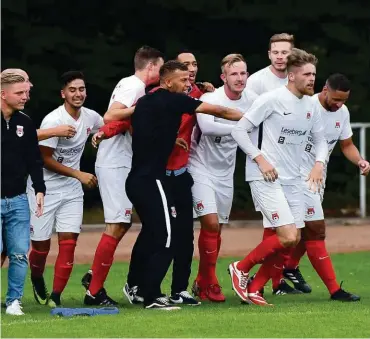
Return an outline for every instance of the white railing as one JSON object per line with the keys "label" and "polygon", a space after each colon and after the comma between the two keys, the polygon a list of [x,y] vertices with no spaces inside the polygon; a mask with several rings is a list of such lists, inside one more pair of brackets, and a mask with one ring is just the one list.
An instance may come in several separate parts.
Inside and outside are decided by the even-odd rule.
{"label": "white railing", "polygon": [[[367,159],[366,154],[366,129],[370,127],[370,123],[351,123],[352,130],[356,128],[360,129],[360,136],[359,134],[360,141],[359,150],[362,158]],[[365,218],[367,214],[366,211],[366,177],[361,175],[360,174],[360,179],[359,183],[360,187],[360,214],[361,218]]]}

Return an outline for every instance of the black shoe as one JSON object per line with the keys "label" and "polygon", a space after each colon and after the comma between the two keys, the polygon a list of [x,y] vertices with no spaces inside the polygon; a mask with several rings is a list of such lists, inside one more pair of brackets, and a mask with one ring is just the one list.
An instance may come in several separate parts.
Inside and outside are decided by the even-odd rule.
{"label": "black shoe", "polygon": [[[256,273],[248,279],[248,285],[253,281],[256,275]],[[262,287],[259,292],[261,295],[262,297],[264,294],[264,287]]]}
{"label": "black shoe", "polygon": [[184,305],[197,306],[201,304],[202,303],[198,301],[190,295],[190,293],[186,291],[181,291],[183,292],[172,294],[169,298],[169,302],[172,304],[180,305]]}
{"label": "black shoe", "polygon": [[303,292],[294,288],[293,288],[283,279],[281,279],[280,283],[276,289],[273,289],[273,294],[276,295],[297,294],[302,294]]}
{"label": "black shoe", "polygon": [[293,283],[295,289],[300,291],[304,293],[311,293],[312,290],[303,277],[299,269],[299,267],[295,268],[297,269],[284,269],[283,272],[284,277]]}
{"label": "black shoe", "polygon": [[126,297],[130,303],[131,304],[140,304],[144,302],[144,298],[139,295],[139,290],[138,286],[133,286],[131,289],[127,282],[123,288],[123,292]]}
{"label": "black shoe", "polygon": [[46,304],[53,308],[58,307],[62,307],[60,299],[61,298],[61,294],[56,293],[52,292],[47,300],[47,302]]}
{"label": "black shoe", "polygon": [[156,309],[167,310],[171,311],[172,310],[176,310],[181,309],[180,307],[172,305],[169,303],[169,299],[168,298],[164,296],[165,297],[159,297],[155,299],[150,301],[151,302],[145,302],[144,300],[144,305],[145,309]]}
{"label": "black shoe", "polygon": [[108,296],[105,289],[101,288],[95,295],[91,295],[90,291],[88,289],[85,295],[84,302],[85,305],[94,306],[100,306],[111,307],[118,306],[118,302],[115,301]]}
{"label": "black shoe", "polygon": [[43,276],[39,277],[33,277],[31,274],[31,282],[32,284],[34,297],[37,303],[44,305],[48,302],[49,294],[47,290]]}
{"label": "black shoe", "polygon": [[351,302],[360,301],[360,296],[355,295],[348,292],[344,291],[341,287],[343,282],[341,282],[340,287],[340,289],[331,295],[331,300],[343,301],[344,302]]}
{"label": "black shoe", "polygon": [[82,277],[81,282],[81,283],[86,290],[88,290],[92,279],[92,270],[90,270]]}

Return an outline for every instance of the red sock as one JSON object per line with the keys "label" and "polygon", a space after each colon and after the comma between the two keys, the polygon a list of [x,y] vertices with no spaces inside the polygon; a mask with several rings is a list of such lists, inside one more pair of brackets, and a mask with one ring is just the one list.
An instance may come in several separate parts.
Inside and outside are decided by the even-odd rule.
{"label": "red sock", "polygon": [[58,293],[58,294],[62,293],[68,281],[72,271],[74,258],[74,253],[76,245],[76,240],[72,239],[67,240],[63,240],[59,241],[59,252],[56,261],[54,271],[53,292]]}
{"label": "red sock", "polygon": [[265,258],[266,258],[273,253],[284,248],[280,242],[276,234],[274,234],[261,242],[257,247],[253,250],[242,260],[236,265],[238,269],[244,272],[249,272],[256,264],[260,262]]}
{"label": "red sock", "polygon": [[218,234],[217,245],[217,255],[219,255],[221,244],[222,240],[221,235],[221,230]]}
{"label": "red sock", "polygon": [[31,274],[34,277],[40,277],[43,275],[45,267],[46,261],[49,251],[43,252],[32,249],[29,256],[29,262],[30,266]]}
{"label": "red sock", "polygon": [[200,260],[199,267],[200,279],[199,283],[203,285],[208,284],[219,284],[216,275],[216,264],[218,256],[218,242],[219,232],[212,232],[201,229],[200,233],[199,242],[199,248]]}
{"label": "red sock", "polygon": [[327,252],[324,240],[316,240],[312,241],[305,241],[308,256],[311,263],[318,274],[328,289],[330,294],[332,294],[337,291],[340,287],[336,280],[336,278],[332,262]]}
{"label": "red sock", "polygon": [[267,257],[266,258],[257,272],[254,278],[248,287],[248,290],[253,293],[257,292],[258,291],[262,288],[263,288],[270,278],[271,274],[271,271],[274,264],[279,256],[278,252],[272,254]]}
{"label": "red sock", "polygon": [[104,233],[103,234],[99,243],[96,250],[93,263],[92,268],[93,273],[91,282],[89,288],[90,294],[95,295],[103,286],[105,281],[108,274],[113,261],[115,251],[119,242],[117,239]]}
{"label": "red sock", "polygon": [[276,231],[274,229],[270,228],[264,228],[263,239],[261,240],[264,240],[271,236],[275,235],[276,233]]}
{"label": "red sock", "polygon": [[287,269],[296,269],[299,264],[301,258],[302,258],[306,251],[306,247],[305,242],[302,238],[301,240],[297,245],[292,251],[289,256],[285,261],[284,263],[284,267]]}

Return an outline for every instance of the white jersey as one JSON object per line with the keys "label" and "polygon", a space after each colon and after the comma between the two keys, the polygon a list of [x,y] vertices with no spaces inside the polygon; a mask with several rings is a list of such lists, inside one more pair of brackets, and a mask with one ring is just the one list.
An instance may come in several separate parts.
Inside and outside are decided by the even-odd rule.
{"label": "white jersey", "polygon": [[[253,125],[260,128],[257,138],[251,138],[252,143],[259,148],[267,161],[275,167],[278,173],[280,183],[286,185],[298,183],[300,179],[300,165],[302,161],[302,154],[309,133],[322,133],[323,128],[319,113],[313,110],[313,102],[310,97],[304,96],[300,99],[290,92],[286,86],[274,90],[266,93],[258,97],[245,116]],[[258,166],[254,161],[247,157],[246,166],[246,181],[263,180],[263,177]]]}
{"label": "white jersey", "polygon": [[[315,110],[319,112],[323,124],[325,135],[328,145],[328,150],[329,150],[324,169],[324,178],[326,178],[327,169],[327,165],[329,161],[329,158],[338,140],[344,140],[350,138],[353,134],[350,123],[350,118],[348,109],[344,104],[340,109],[335,112],[327,111],[321,104],[318,97],[318,93],[311,98],[314,104]],[[305,146],[305,151],[303,154],[303,160],[301,166],[301,171],[302,177],[307,177],[315,163],[315,147],[312,142],[312,138],[309,134]]]}
{"label": "white jersey", "polygon": [[[130,133],[126,132],[126,133],[117,135],[100,143],[97,155],[96,163],[96,167],[114,168],[123,167],[131,168],[132,154],[132,138]],[[145,84],[137,76],[134,75],[121,79],[114,89],[107,109],[115,102],[118,102],[128,107],[134,106],[139,98],[145,95]]]}
{"label": "white jersey", "polygon": [[259,95],[283,86],[287,85],[288,81],[288,77],[282,78],[277,77],[271,70],[269,65],[248,77],[246,88],[247,89],[252,91]]}
{"label": "white jersey", "polygon": [[[231,135],[232,128],[237,122],[211,116],[206,116],[219,124],[231,125],[228,135],[219,136],[215,135],[204,135],[197,124],[193,131],[188,166],[191,173],[198,173],[224,180],[228,180],[233,177],[235,167],[237,144]],[[232,100],[227,97],[223,86],[213,92],[204,94],[199,100],[212,104],[224,106],[230,108],[236,109],[242,112],[246,112],[258,96],[250,91],[243,91],[242,96],[239,100]]]}
{"label": "white jersey", "polygon": [[[64,105],[62,105],[47,115],[46,115],[41,124],[41,129],[53,128],[62,125],[71,125],[75,127],[76,131],[75,136],[71,138],[63,137],[54,137],[39,142],[39,145],[49,147],[55,149],[52,155],[53,159],[66,166],[78,170],[80,169],[80,160],[84,150],[85,144],[90,134],[96,132],[100,127],[104,125],[103,118],[96,112],[88,108],[82,107],[78,120],[75,120],[66,110]],[[47,194],[70,192],[77,189],[81,190],[81,194],[83,194],[81,182],[74,178],[65,176],[45,169],[43,171]],[[28,188],[32,190],[32,182],[30,178],[28,180]]]}

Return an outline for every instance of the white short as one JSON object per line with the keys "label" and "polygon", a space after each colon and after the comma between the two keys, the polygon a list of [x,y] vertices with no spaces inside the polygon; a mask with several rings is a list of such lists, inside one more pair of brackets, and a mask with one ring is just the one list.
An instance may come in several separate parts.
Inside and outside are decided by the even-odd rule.
{"label": "white short", "polygon": [[54,194],[46,194],[44,200],[44,206],[43,215],[39,218],[35,216],[36,208],[36,198],[33,190],[28,190],[27,194],[31,213],[30,223],[31,231],[31,240],[40,241],[47,240],[51,238],[54,225],[57,233],[63,233],[68,232],[80,234],[83,216],[83,194],[80,189],[74,191]]}
{"label": "white short", "polygon": [[305,213],[304,220],[307,221],[313,221],[324,220],[324,214],[322,206],[323,197],[324,193],[323,188],[320,193],[314,193],[313,191],[309,190],[309,185],[307,181],[303,181],[304,197]]}
{"label": "white short", "polygon": [[282,185],[278,182],[271,183],[260,180],[249,182],[254,203],[255,203],[256,210],[261,211],[263,218],[263,226],[266,228],[272,228],[290,224],[295,224],[297,228],[304,228],[304,213],[303,190],[301,184],[289,185]]}
{"label": "white short", "polygon": [[219,223],[228,223],[233,199],[233,179],[227,180],[217,180],[204,175],[191,173],[195,184],[192,187],[193,203],[194,209],[198,217],[214,213],[218,214]]}
{"label": "white short", "polygon": [[126,193],[125,186],[126,180],[131,169],[126,167],[110,168],[96,167],[95,170],[98,181],[100,194],[102,199],[104,212],[105,223],[131,223],[132,208],[132,204],[128,198]]}

